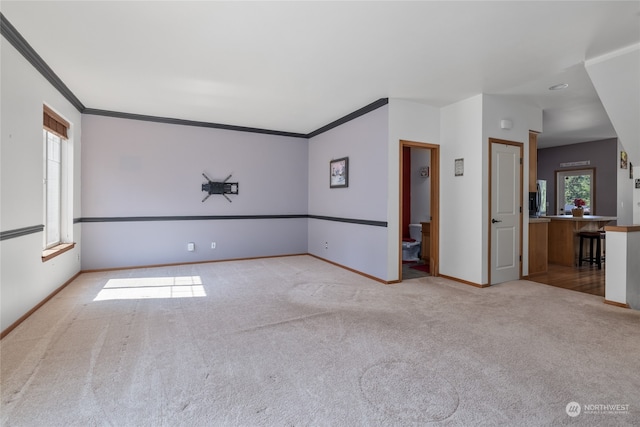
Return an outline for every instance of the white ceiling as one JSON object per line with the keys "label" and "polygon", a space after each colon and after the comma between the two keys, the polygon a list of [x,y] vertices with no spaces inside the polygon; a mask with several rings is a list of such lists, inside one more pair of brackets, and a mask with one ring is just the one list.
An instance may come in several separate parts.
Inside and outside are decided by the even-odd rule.
{"label": "white ceiling", "polygon": [[[380,98],[403,98],[440,107],[481,93],[510,95],[544,109],[544,131],[539,140],[541,147],[616,137],[615,133],[584,68],[585,60],[640,42],[640,1],[502,1],[323,2],[125,1],[1,1],[1,12],[87,108],[99,109],[307,134]],[[570,86],[562,91],[548,91],[549,86],[565,81]]]}

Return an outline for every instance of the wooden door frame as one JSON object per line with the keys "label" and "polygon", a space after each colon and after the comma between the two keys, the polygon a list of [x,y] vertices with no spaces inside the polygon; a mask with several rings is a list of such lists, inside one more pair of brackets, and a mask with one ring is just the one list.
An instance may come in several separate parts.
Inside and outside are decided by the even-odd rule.
{"label": "wooden door frame", "polygon": [[398,227],[399,233],[398,246],[399,244],[398,276],[401,282],[402,278],[402,241],[403,193],[403,184],[402,180],[404,165],[402,152],[405,147],[425,149],[429,149],[431,154],[430,167],[430,214],[431,218],[430,231],[430,275],[435,277],[439,276],[439,234],[440,176],[440,145],[404,140],[400,140],[399,143],[399,221]]}
{"label": "wooden door frame", "polygon": [[519,147],[520,155],[520,184],[519,188],[520,196],[520,222],[519,263],[519,278],[522,279],[523,265],[523,188],[524,184],[523,179],[523,160],[524,144],[520,142],[505,140],[494,138],[489,138],[488,179],[488,216],[487,220],[488,234],[488,278],[487,285],[492,286],[491,276],[492,268],[492,225],[491,221],[492,217],[492,156],[493,152],[492,147],[493,143],[515,146]]}

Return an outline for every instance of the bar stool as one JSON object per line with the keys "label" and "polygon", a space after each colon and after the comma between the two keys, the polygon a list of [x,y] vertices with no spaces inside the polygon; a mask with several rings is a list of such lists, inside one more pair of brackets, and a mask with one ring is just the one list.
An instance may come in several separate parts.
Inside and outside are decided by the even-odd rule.
{"label": "bar stool", "polygon": [[[579,232],[580,241],[579,250],[579,266],[582,266],[583,261],[589,262],[590,265],[597,264],[599,270],[601,267],[602,260],[601,251],[601,240],[603,237],[601,231],[585,232]],[[585,238],[589,240],[589,256],[585,257],[583,252],[584,242]],[[594,240],[596,243],[596,250],[594,254]]]}

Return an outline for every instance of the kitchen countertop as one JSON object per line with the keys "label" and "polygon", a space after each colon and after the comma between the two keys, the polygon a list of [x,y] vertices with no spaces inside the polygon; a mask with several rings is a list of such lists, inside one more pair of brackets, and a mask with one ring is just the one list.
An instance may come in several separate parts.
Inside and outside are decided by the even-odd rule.
{"label": "kitchen countertop", "polygon": [[547,223],[551,221],[550,218],[544,217],[529,217],[529,223]]}
{"label": "kitchen countertop", "polygon": [[588,215],[584,215],[583,217],[575,217],[571,215],[558,215],[556,216],[546,216],[541,218],[547,218],[551,220],[577,221],[614,221],[618,218],[614,217],[608,216]]}

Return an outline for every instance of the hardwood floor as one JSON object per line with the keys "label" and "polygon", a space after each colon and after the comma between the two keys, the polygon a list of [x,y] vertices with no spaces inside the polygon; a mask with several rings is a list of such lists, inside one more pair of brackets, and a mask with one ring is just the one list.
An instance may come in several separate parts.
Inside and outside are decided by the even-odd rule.
{"label": "hardwood floor", "polygon": [[548,264],[548,272],[531,275],[527,279],[536,282],[595,295],[604,297],[605,293],[605,264],[600,271],[596,266],[583,265],[582,267],[570,267],[553,264]]}

